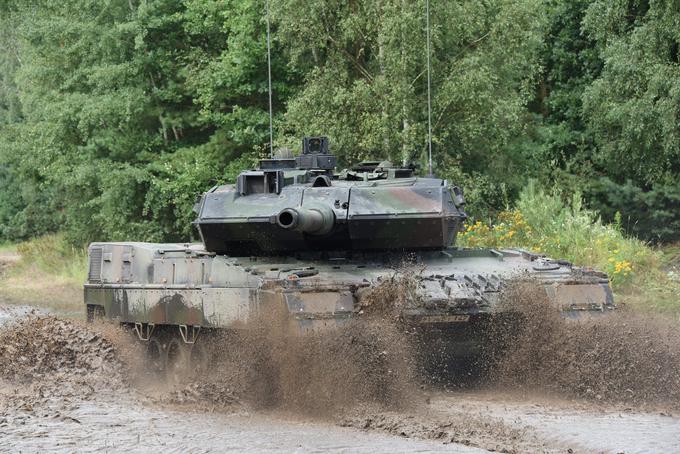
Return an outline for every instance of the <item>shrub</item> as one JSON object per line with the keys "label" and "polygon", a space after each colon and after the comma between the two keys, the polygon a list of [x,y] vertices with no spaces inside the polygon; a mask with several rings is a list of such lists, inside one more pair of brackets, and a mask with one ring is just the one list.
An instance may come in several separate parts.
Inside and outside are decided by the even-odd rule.
{"label": "shrub", "polygon": [[668,243],[680,241],[680,184],[655,184],[649,189],[645,190],[635,185],[629,180],[624,184],[620,185],[607,178],[600,178],[588,186],[587,193],[588,204],[599,211],[605,220],[613,222],[619,212],[622,220],[621,224],[626,232],[645,240],[661,243]]}
{"label": "shrub", "polygon": [[660,255],[640,240],[626,237],[618,224],[604,224],[596,213],[583,207],[580,193],[573,194],[570,204],[565,204],[559,195],[547,193],[531,182],[521,193],[514,209],[501,212],[494,223],[470,222],[460,236],[459,244],[463,246],[500,248],[517,247],[543,253],[553,257],[567,259],[579,265],[590,266],[608,272],[615,288],[620,288],[624,285],[640,283],[649,272],[659,268]]}
{"label": "shrub", "polygon": [[16,249],[21,256],[21,266],[25,268],[35,267],[40,271],[62,277],[79,285],[85,281],[87,270],[87,251],[83,248],[75,247],[65,240],[64,235],[60,234],[53,234],[40,237],[18,244]]}

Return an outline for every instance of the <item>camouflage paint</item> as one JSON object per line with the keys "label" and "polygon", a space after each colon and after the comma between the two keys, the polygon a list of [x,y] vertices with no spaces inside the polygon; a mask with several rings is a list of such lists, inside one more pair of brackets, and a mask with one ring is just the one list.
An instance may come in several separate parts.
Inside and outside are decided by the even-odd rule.
{"label": "camouflage paint", "polygon": [[[388,256],[368,254],[351,259],[317,255],[307,260],[294,257],[231,257],[206,255],[199,245],[132,243],[93,243],[90,247],[90,270],[101,270],[99,275],[91,275],[85,286],[85,305],[100,307],[106,318],[125,323],[152,323],[158,325],[184,325],[211,328],[228,328],[245,322],[262,311],[285,310],[301,330],[332,328],[345,322],[357,313],[356,301],[360,292],[395,276],[396,271],[388,263],[398,263],[399,253],[389,260]],[[614,307],[607,278],[602,274],[515,250],[496,251],[447,249],[440,251],[423,251],[411,257],[416,267],[422,270],[418,279],[417,297],[403,311],[403,316],[417,323],[440,323],[460,324],[481,315],[495,313],[504,284],[513,280],[530,280],[542,283],[550,300],[564,311],[605,312]],[[127,281],[121,284],[121,277],[126,269],[132,270]]]}
{"label": "camouflage paint", "polygon": [[[413,169],[368,161],[336,174],[330,168],[334,160],[325,146],[315,151],[304,147],[303,155],[295,159],[270,159],[261,161],[261,168],[242,172],[234,185],[217,186],[205,193],[195,208],[198,216],[195,222],[204,244],[94,243],[89,246],[90,267],[84,293],[88,314],[98,314],[121,323],[233,329],[257,314],[284,311],[301,331],[335,328],[356,314],[359,293],[393,276],[406,255],[420,271],[416,296],[402,311],[402,316],[414,323],[454,329],[497,312],[500,292],[507,281],[529,279],[543,284],[550,301],[566,312],[606,312],[614,307],[606,275],[522,251],[460,250],[451,247],[465,218],[463,194],[444,179],[415,177]],[[323,213],[323,222],[306,223],[307,228],[287,228],[280,216],[285,212],[312,214]],[[316,163],[326,163],[320,168],[309,168]]]}

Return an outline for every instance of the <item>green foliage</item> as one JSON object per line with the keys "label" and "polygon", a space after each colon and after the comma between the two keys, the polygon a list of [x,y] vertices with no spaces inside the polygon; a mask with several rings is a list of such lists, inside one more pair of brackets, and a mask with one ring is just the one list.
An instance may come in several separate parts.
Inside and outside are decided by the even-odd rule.
{"label": "green foliage", "polygon": [[[17,0],[0,3],[0,240],[20,240],[63,230],[65,241],[80,245],[92,240],[180,241],[190,239],[195,196],[213,185],[231,181],[242,167],[251,167],[269,144],[264,0]],[[491,219],[511,207],[530,178],[571,192],[583,190],[587,202],[609,221],[619,211],[625,231],[656,241],[677,240],[677,183],[680,172],[680,77],[679,69],[680,13],[673,1],[537,0],[431,2],[434,164],[436,173],[465,188],[468,212],[477,219]],[[275,144],[296,149],[303,135],[327,134],[342,165],[365,157],[415,161],[426,169],[427,139],[424,0],[364,0],[349,2],[326,0],[271,0]]]}
{"label": "green foliage", "polygon": [[[275,16],[279,26],[278,32],[294,66],[305,68],[305,88],[289,103],[285,121],[293,141],[305,134],[322,133],[330,135],[335,151],[347,160],[384,156],[397,161],[416,160],[425,163],[427,145],[424,2],[372,1],[346,4],[324,0],[320,1],[283,1],[275,3]],[[450,156],[466,171],[496,172],[496,156],[504,154],[506,145],[525,128],[524,108],[531,95],[531,87],[539,71],[538,52],[541,45],[541,30],[544,25],[540,0],[433,3],[431,12],[432,24],[433,139],[439,159]]]}
{"label": "green foliage", "polygon": [[627,284],[643,282],[650,269],[659,270],[659,255],[639,240],[626,237],[618,226],[603,223],[594,212],[583,207],[581,195],[577,193],[572,195],[569,205],[565,204],[559,195],[546,193],[531,181],[520,195],[515,209],[501,213],[495,223],[471,222],[460,236],[460,244],[465,246],[500,247],[520,247],[537,252],[545,253],[553,257],[564,258],[580,265],[591,266],[608,272],[616,288],[621,288]]}
{"label": "green foliage", "polygon": [[521,192],[515,208],[499,213],[492,222],[470,221],[459,237],[458,245],[475,247],[514,248],[519,247],[556,258],[564,258],[578,265],[592,267],[607,272],[617,295],[617,304],[627,304],[642,309],[669,312],[677,316],[680,312],[677,295],[680,290],[680,282],[677,271],[679,261],[677,247],[668,247],[665,251],[653,249],[647,244],[637,239],[628,237],[623,233],[621,216],[616,216],[613,224],[603,222],[597,214],[583,206],[580,194],[574,192],[565,204],[564,194],[546,192],[531,181]]}
{"label": "green foliage", "polygon": [[680,169],[680,60],[678,48],[680,40],[680,12],[675,1],[646,1],[614,2],[598,0],[591,5],[584,20],[585,32],[597,40],[604,63],[602,75],[589,86],[583,95],[584,109],[583,116],[593,133],[598,149],[597,162],[608,169],[608,174],[621,182],[627,178],[639,185],[649,185],[653,183],[676,183]]}
{"label": "green foliage", "polygon": [[636,186],[629,180],[621,186],[606,178],[602,178],[593,182],[588,188],[591,204],[602,214],[603,218],[610,222],[615,222],[618,216],[622,228],[628,233],[650,241],[669,243],[680,241],[680,184],[656,184],[648,191]]}
{"label": "green foliage", "polygon": [[[67,240],[77,245],[94,240],[138,239],[152,241],[188,239],[190,232],[191,209],[196,196],[232,171],[231,165],[253,155],[267,138],[266,64],[261,1],[186,1],[70,0],[63,2],[20,0],[7,8],[0,23],[0,44],[6,52],[0,58],[0,233],[3,238],[20,239],[64,229]],[[277,74],[277,107],[291,94],[289,79],[294,78],[279,56],[273,61]]]}
{"label": "green foliage", "polygon": [[493,219],[501,211],[508,208],[511,201],[511,196],[510,191],[515,188],[510,188],[507,180],[500,180],[486,174],[479,172],[465,173],[461,168],[454,165],[445,166],[445,171],[439,171],[439,176],[447,179],[463,189],[466,204],[464,208],[467,215],[474,219]]}
{"label": "green foliage", "polygon": [[[541,54],[542,74],[537,83],[535,97],[528,107],[533,115],[526,134],[517,138],[513,144],[512,154],[525,161],[524,170],[532,178],[539,178],[546,186],[556,181],[564,185],[564,174],[583,176],[592,171],[592,155],[596,152],[591,135],[582,118],[582,98],[584,91],[600,73],[602,63],[595,41],[582,33],[582,22],[592,0],[561,1],[554,0],[545,3],[549,23],[544,31],[544,43]],[[518,184],[521,188],[527,181],[526,175]]]}

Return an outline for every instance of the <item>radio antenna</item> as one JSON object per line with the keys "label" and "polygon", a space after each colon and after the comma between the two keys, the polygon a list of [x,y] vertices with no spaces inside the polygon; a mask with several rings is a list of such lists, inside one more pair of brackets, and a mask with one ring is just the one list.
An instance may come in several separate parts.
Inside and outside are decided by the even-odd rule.
{"label": "radio antenna", "polygon": [[269,0],[265,1],[266,14],[267,36],[267,55],[268,77],[268,92],[269,114],[269,136],[270,140],[269,144],[270,152],[270,158],[274,158],[273,145],[273,118],[272,95],[271,59],[271,50],[270,27],[269,4]]}
{"label": "radio antenna", "polygon": [[427,52],[427,105],[428,127],[428,168],[429,176],[433,176],[432,153],[432,138],[431,115],[431,81],[430,40],[430,23],[429,0],[426,0],[426,30]]}

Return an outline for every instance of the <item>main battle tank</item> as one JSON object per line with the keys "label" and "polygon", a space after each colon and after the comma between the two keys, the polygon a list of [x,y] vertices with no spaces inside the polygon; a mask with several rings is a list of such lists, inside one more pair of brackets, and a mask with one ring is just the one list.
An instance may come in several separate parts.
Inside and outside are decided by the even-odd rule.
{"label": "main battle tank", "polygon": [[520,250],[462,249],[454,247],[456,235],[466,218],[462,191],[444,179],[417,176],[414,168],[395,165],[387,161],[365,162],[335,173],[336,162],[324,137],[304,138],[300,156],[261,160],[257,169],[242,172],[234,184],[212,187],[197,202],[195,226],[201,238],[201,244],[93,243],[89,246],[89,272],[84,292],[88,318],[104,317],[133,328],[162,368],[177,358],[203,355],[198,339],[205,331],[238,329],[259,313],[284,310],[298,331],[333,329],[362,313],[361,295],[408,269],[417,269],[414,297],[399,309],[403,322],[433,335],[433,343],[448,339],[457,355],[473,355],[479,350],[480,334],[499,310],[500,295],[509,281],[532,281],[545,289],[547,300],[568,316],[600,314],[614,308],[608,277],[602,273]]}

